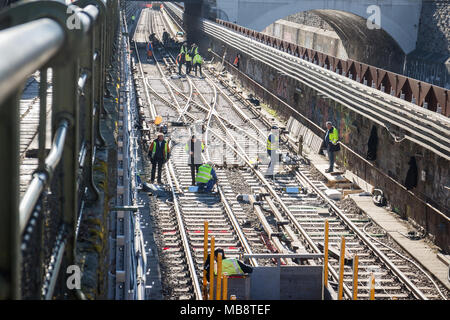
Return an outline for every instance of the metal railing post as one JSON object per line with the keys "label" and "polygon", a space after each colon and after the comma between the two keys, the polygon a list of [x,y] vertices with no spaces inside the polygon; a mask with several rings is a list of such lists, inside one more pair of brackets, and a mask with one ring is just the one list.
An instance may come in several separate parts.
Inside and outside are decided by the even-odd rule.
{"label": "metal railing post", "polygon": [[2,178],[0,182],[0,193],[2,196],[2,201],[0,201],[0,299],[20,299],[20,276],[21,270],[20,265],[20,255],[19,208],[19,147],[20,143],[19,138],[19,100],[22,91],[20,87],[18,90],[10,95],[0,107],[0,149],[2,152],[0,159],[0,171],[2,174]]}
{"label": "metal railing post", "polygon": [[89,31],[88,38],[88,48],[81,53],[80,58],[80,67],[83,68],[88,75],[88,77],[83,88],[81,88],[81,93],[85,100],[84,121],[85,138],[86,148],[85,165],[81,164],[86,171],[87,169],[87,185],[93,194],[92,200],[96,201],[99,194],[94,182],[93,173],[93,158],[95,141],[94,124],[94,119],[95,101],[94,97],[96,84],[94,65],[94,56],[95,50],[96,30],[100,27],[92,19],[91,23],[95,26]]}
{"label": "metal railing post", "polygon": [[75,235],[77,220],[78,205],[77,200],[78,195],[77,186],[78,166],[79,142],[79,109],[78,90],[79,68],[79,62],[77,57],[68,57],[69,61],[64,65],[57,66],[53,71],[53,103],[52,126],[52,136],[54,136],[61,120],[64,119],[68,120],[70,125],[65,142],[65,146],[59,167],[54,175],[61,179],[60,200],[60,210],[63,214],[63,220],[67,233],[67,242],[66,249],[64,253],[64,265],[71,265],[75,263],[75,250],[76,246]]}

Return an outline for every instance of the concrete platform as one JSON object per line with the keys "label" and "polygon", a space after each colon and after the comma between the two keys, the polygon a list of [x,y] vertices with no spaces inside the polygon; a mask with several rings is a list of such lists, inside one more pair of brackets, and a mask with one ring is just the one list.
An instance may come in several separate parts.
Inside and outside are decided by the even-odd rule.
{"label": "concrete platform", "polygon": [[437,247],[432,246],[424,240],[412,240],[404,236],[409,231],[407,222],[395,216],[384,208],[376,206],[372,201],[372,197],[362,196],[355,194],[348,196],[355,201],[359,208],[372,218],[374,222],[384,229],[401,247],[419,262],[425,270],[432,274],[437,278],[450,290],[450,283],[448,280],[448,271],[449,265],[442,260],[446,259],[437,251]]}

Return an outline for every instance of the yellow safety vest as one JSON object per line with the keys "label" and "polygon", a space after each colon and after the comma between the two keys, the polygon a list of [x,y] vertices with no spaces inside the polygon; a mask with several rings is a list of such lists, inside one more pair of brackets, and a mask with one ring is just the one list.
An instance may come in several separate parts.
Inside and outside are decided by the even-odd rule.
{"label": "yellow safety vest", "polygon": [[211,165],[205,164],[199,167],[197,175],[195,181],[199,183],[208,183],[212,178],[212,173],[211,175],[212,167],[210,166]]}
{"label": "yellow safety vest", "polygon": [[[222,275],[226,275],[230,276],[235,275],[243,275],[245,274],[238,264],[237,259],[226,259],[222,260]],[[214,274],[217,275],[217,263],[215,263],[215,267]]]}
{"label": "yellow safety vest", "polygon": [[[167,141],[162,140],[166,143],[164,143],[163,155],[164,159],[167,159],[168,149],[168,145]],[[158,143],[156,139],[154,142],[153,140],[153,143],[152,156],[151,156],[153,159],[156,153],[156,146],[157,148],[156,144]]]}
{"label": "yellow safety vest", "polygon": [[[272,150],[272,141],[271,143],[270,138],[272,135],[271,133],[268,137],[267,142],[267,150]],[[279,140],[277,136],[275,134],[275,139],[274,143],[278,142],[278,140]]]}
{"label": "yellow safety vest", "polygon": [[334,126],[332,132],[329,133],[328,137],[330,141],[334,144],[336,144],[339,138],[337,129]]}
{"label": "yellow safety vest", "polygon": [[[188,152],[189,150],[189,143],[191,142],[187,142],[185,146],[185,151]],[[203,152],[204,149],[204,145],[205,144],[201,143],[201,148]]]}
{"label": "yellow safety vest", "polygon": [[188,54],[190,53],[186,53],[185,58],[186,61],[192,61],[192,57]]}

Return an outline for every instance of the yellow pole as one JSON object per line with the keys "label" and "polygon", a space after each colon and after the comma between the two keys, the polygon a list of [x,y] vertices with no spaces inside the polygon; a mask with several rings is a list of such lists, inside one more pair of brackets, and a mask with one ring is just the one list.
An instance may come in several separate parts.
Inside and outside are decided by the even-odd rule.
{"label": "yellow pole", "polygon": [[223,275],[223,295],[222,300],[228,300],[227,293],[227,287],[228,277],[227,275]]}
{"label": "yellow pole", "polygon": [[342,300],[343,290],[343,280],[344,270],[345,250],[345,240],[344,236],[342,236],[341,241],[340,261],[339,278],[338,298],[338,300]]}
{"label": "yellow pole", "polygon": [[[207,259],[208,251],[208,221],[204,221],[204,252],[203,261],[204,265]],[[203,294],[204,300],[207,300],[207,272],[204,268],[203,273]]]}
{"label": "yellow pole", "polygon": [[375,300],[375,278],[374,274],[371,275],[371,279],[370,296],[370,300]]}
{"label": "yellow pole", "polygon": [[357,300],[358,288],[358,257],[356,254],[353,260],[353,300]]}
{"label": "yellow pole", "polygon": [[221,288],[222,270],[222,254],[220,253],[218,254],[217,263],[218,264],[217,271],[217,276],[216,293],[216,300],[221,300]]}
{"label": "yellow pole", "polygon": [[214,249],[215,242],[215,238],[213,237],[211,237],[211,241],[210,258],[210,273],[209,300],[213,300],[214,294],[214,253],[215,247]]}
{"label": "yellow pole", "polygon": [[328,236],[329,224],[327,218],[325,221],[325,228],[324,247],[324,286],[327,287],[328,281]]}

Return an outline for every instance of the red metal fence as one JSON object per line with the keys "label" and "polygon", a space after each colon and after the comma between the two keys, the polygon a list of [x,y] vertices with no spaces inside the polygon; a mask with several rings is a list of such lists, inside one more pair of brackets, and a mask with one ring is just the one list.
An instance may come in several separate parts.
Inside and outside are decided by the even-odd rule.
{"label": "red metal fence", "polygon": [[426,108],[429,110],[441,113],[449,118],[450,114],[450,96],[447,89],[401,75],[356,61],[349,59],[345,60],[314,50],[305,48],[293,43],[282,40],[220,19],[216,19],[217,23],[263,43],[321,66],[366,85]]}

